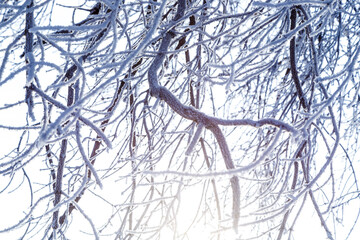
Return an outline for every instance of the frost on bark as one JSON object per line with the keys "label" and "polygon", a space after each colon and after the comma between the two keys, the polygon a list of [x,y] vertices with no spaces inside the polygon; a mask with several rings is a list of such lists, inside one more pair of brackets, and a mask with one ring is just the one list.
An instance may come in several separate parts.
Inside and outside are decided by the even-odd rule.
{"label": "frost on bark", "polygon": [[199,239],[199,235],[207,239],[275,239],[298,238],[297,226],[307,224],[302,217],[311,209],[320,227],[319,233],[330,239],[345,239],[357,230],[359,211],[347,216],[348,209],[358,209],[360,191],[357,184],[359,168],[359,63],[360,43],[359,4],[355,1],[212,1],[205,0],[129,1],[85,1],[79,4],[55,1],[9,0],[0,3],[0,131],[2,138],[0,156],[0,193],[7,201],[18,199],[17,208],[1,208],[0,212],[9,211],[9,221],[0,225],[0,238],[14,238],[86,239],[90,236],[100,239]]}

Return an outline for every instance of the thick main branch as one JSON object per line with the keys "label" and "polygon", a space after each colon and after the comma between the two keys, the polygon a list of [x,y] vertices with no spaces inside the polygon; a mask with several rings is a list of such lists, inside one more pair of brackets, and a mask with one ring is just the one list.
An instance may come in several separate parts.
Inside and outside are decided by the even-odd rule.
{"label": "thick main branch", "polygon": [[[308,110],[308,105],[303,92],[300,81],[298,75],[296,64],[296,41],[295,36],[291,39],[290,44],[290,67],[292,75],[293,80],[296,88],[298,97],[299,97],[300,103],[304,109]],[[297,11],[295,7],[291,9],[290,24],[290,29],[293,30],[296,26],[296,19]]]}
{"label": "thick main branch", "polygon": [[[157,72],[160,66],[162,65],[172,39],[176,35],[170,30],[165,35],[160,46],[159,51],[149,69],[148,74],[148,78],[151,95],[165,101],[173,110],[183,117],[202,124],[207,128],[212,131],[220,147],[224,160],[227,169],[234,169],[235,167],[231,157],[230,151],[226,142],[225,138],[222,133],[215,118],[211,118],[192,107],[186,106],[181,103],[168,89],[159,85],[158,80]],[[240,187],[238,178],[235,176],[230,179],[233,195],[233,217],[234,221],[233,224],[235,229],[237,230],[240,212]],[[186,4],[185,0],[180,0],[178,6],[177,12],[174,21],[178,20],[185,14]]]}

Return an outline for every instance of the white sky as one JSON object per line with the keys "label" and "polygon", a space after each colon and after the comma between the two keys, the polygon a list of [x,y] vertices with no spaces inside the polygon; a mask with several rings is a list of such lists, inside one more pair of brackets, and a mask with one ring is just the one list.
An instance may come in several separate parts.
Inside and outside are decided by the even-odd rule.
{"label": "white sky", "polygon": [[[26,181],[20,172],[14,176],[10,186],[4,193],[0,194],[0,229],[15,224],[24,215],[23,211],[28,210],[30,203],[29,187],[27,183],[20,185],[22,181]],[[295,227],[294,232],[294,239],[326,239],[325,233],[314,210],[309,197],[304,209],[299,218],[298,223]],[[24,97],[25,91],[22,87],[25,83],[25,76],[22,75],[17,76],[16,81],[11,81],[0,88],[0,102],[6,101],[8,103],[16,102]],[[0,124],[16,126],[24,125],[25,119],[24,114],[27,110],[24,104],[3,112],[0,116]],[[11,131],[0,128],[0,147],[1,145],[0,154],[1,157],[11,149],[17,146],[21,131]],[[110,213],[113,209],[100,208],[96,208],[98,199],[87,193],[80,205],[85,210],[90,208],[94,222],[103,222],[102,216],[104,212]],[[36,179],[43,182],[39,184],[47,183],[49,179],[49,172],[40,170],[44,168],[44,163],[38,159],[25,168],[31,179]],[[353,201],[346,209],[345,216],[342,224],[347,227],[352,225],[354,218],[358,211],[359,207],[359,201]],[[69,231],[73,239],[81,239],[76,236],[84,236],[76,230],[79,225],[89,225],[76,210],[73,214],[73,225],[70,226]],[[70,11],[66,11],[63,7],[59,12],[56,6],[53,13],[60,13],[54,16],[53,21],[53,25],[68,25],[64,20],[70,19]],[[190,214],[197,210],[194,202],[198,199],[193,199],[190,192],[189,197],[183,196],[183,202],[185,207]],[[4,234],[0,234],[0,239],[19,239],[26,226],[21,228],[21,231],[15,231]],[[193,231],[191,239],[207,239],[202,229]],[[185,214],[179,215],[179,223],[185,224],[178,227],[184,229],[189,221],[188,214],[184,212]],[[5,187],[9,179],[9,176],[0,176],[0,191]],[[114,187],[106,184],[104,190],[98,190],[106,195],[111,194]],[[360,229],[358,226],[349,240],[355,240],[360,238]],[[171,232],[165,229],[163,234],[163,240],[170,239]],[[343,239],[342,232],[337,232],[338,237],[335,239]],[[62,4],[66,5],[74,1],[62,1]],[[229,239],[235,236],[229,233]],[[356,169],[360,169],[357,162]],[[357,211],[348,211],[353,208]],[[87,230],[91,233],[90,226]],[[84,17],[88,13],[84,11]],[[100,239],[107,239],[105,237]]]}

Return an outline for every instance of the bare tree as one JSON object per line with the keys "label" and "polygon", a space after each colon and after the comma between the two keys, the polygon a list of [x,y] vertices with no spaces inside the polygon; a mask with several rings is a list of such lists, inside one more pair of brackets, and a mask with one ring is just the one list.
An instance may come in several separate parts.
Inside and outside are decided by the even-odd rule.
{"label": "bare tree", "polygon": [[[2,206],[10,211],[12,218],[0,227],[0,234],[13,234],[22,239],[71,239],[81,233],[83,237],[101,239],[194,239],[198,232],[205,239],[292,239],[301,215],[309,208],[315,212],[328,239],[343,239],[351,236],[360,215],[357,176],[359,172],[359,153],[360,95],[359,91],[360,7],[358,1],[227,1],[208,0],[148,1],[89,1],[65,3],[61,1],[7,0],[0,3],[0,105],[1,151],[0,162]],[[8,205],[20,195],[22,204]]]}

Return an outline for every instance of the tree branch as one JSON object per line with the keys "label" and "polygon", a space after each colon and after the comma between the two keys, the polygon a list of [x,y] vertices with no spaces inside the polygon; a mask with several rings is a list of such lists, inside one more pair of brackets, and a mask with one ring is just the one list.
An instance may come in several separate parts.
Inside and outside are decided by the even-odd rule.
{"label": "tree branch", "polygon": [[[297,92],[298,98],[299,96],[300,103],[305,110],[308,110],[308,105],[306,99],[302,90],[301,84],[299,79],[296,64],[296,38],[294,35],[293,37],[290,41],[290,66],[293,79]],[[291,9],[290,24],[290,28],[291,30],[295,29],[296,25],[296,21],[297,9],[298,8],[294,7]]]}

